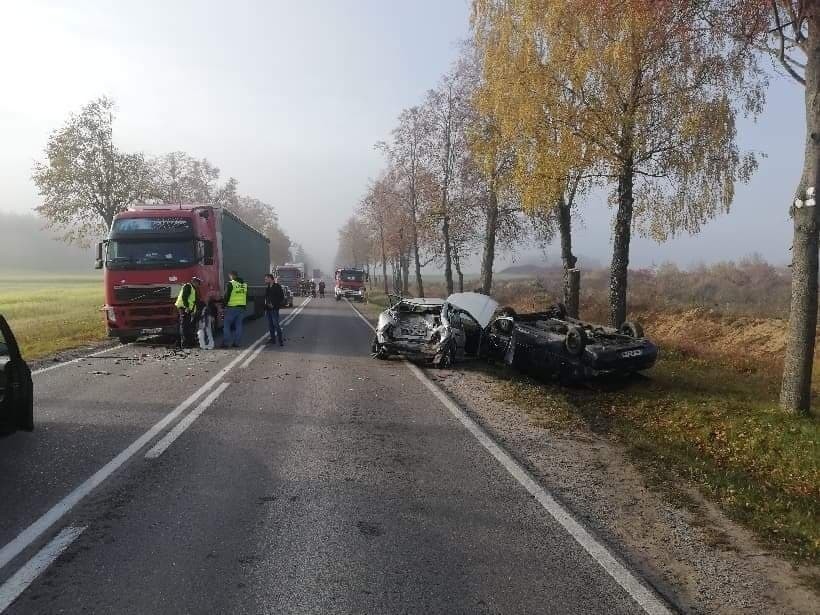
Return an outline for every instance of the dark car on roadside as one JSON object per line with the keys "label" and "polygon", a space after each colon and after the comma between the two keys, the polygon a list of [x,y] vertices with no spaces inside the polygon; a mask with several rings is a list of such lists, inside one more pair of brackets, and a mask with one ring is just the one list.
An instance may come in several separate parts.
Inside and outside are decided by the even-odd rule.
{"label": "dark car on roadside", "polygon": [[33,383],[30,369],[22,357],[17,343],[9,325],[2,315],[0,315],[0,433],[8,433],[20,430],[33,431]]}
{"label": "dark car on roadside", "polygon": [[519,314],[510,308],[502,308],[488,325],[481,353],[487,358],[498,360],[518,369],[538,375],[555,375],[566,383],[607,374],[626,374],[651,369],[658,357],[658,347],[646,337],[639,323],[626,322],[619,328],[608,327],[568,317],[564,306],[559,304],[543,312]]}

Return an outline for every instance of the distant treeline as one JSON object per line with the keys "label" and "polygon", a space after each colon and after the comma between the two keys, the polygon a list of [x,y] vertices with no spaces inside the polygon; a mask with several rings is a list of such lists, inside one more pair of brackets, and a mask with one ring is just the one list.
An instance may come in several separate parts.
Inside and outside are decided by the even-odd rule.
{"label": "distant treeline", "polygon": [[94,263],[94,248],[83,248],[56,240],[53,233],[46,228],[44,220],[32,214],[18,214],[0,211],[0,271],[22,271],[92,272]]}

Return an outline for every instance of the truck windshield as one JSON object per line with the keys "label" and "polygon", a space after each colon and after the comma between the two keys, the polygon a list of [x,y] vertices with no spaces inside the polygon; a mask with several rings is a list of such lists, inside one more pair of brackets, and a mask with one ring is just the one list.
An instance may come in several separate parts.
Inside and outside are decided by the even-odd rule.
{"label": "truck windshield", "polygon": [[153,217],[151,218],[122,218],[114,221],[111,231],[111,238],[122,238],[127,235],[131,236],[136,235],[192,235],[193,231],[191,220],[186,218]]}
{"label": "truck windshield", "polygon": [[136,269],[176,267],[186,267],[195,263],[194,242],[191,240],[167,241],[111,240],[108,244],[107,259],[106,264],[109,269]]}
{"label": "truck windshield", "polygon": [[340,281],[352,281],[359,282],[364,281],[365,273],[360,271],[346,271],[344,270],[340,272]]}

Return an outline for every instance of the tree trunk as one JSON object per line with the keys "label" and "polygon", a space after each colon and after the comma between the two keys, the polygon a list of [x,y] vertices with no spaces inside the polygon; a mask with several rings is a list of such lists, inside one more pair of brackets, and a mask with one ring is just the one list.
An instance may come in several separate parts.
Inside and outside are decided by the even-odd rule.
{"label": "tree trunk", "polygon": [[571,204],[567,202],[563,194],[558,201],[558,214],[559,230],[563,268],[563,301],[567,309],[567,315],[577,319],[579,312],[579,277],[575,268],[577,260],[572,251]]}
{"label": "tree trunk", "polygon": [[[816,333],[818,304],[818,219],[816,206],[796,207],[792,208],[793,225],[792,268],[792,287],[788,335],[780,399],[781,408],[787,411],[809,416],[811,409],[811,385]],[[805,107],[807,131],[803,173],[795,198],[805,201],[808,197],[806,190],[811,187],[820,188],[820,79],[820,15],[815,11],[809,11],[809,49],[805,73]],[[813,198],[820,198],[820,194],[815,194]]]}
{"label": "tree trunk", "polygon": [[609,296],[610,310],[610,324],[615,327],[620,327],[626,319],[627,307],[627,291],[629,254],[631,235],[631,228],[633,213],[633,187],[634,177],[633,162],[631,157],[627,157],[622,164],[618,180],[618,206],[614,230],[613,255],[611,264]]}
{"label": "tree trunk", "polygon": [[464,276],[460,264],[460,254],[456,248],[453,252],[453,262],[457,273],[458,281],[458,292],[464,292]]}
{"label": "tree trunk", "polygon": [[[412,245],[415,267],[415,272],[417,291],[417,296],[421,298],[425,297],[422,278],[418,239],[418,233],[415,204],[412,209],[412,234]],[[411,197],[415,199],[415,196]]]}
{"label": "tree trunk", "polygon": [[495,182],[491,182],[486,221],[484,245],[481,268],[481,284],[482,292],[488,295],[491,293],[498,222],[499,213],[498,210],[498,198],[494,183]]}
{"label": "tree trunk", "polygon": [[385,245],[384,234],[384,230],[383,226],[379,226],[380,233],[381,257],[383,278],[384,292],[385,296],[389,294],[387,274],[387,261]]}
{"label": "tree trunk", "polygon": [[403,296],[409,296],[409,263],[410,257],[409,252],[402,256],[402,280]]}
{"label": "tree trunk", "polygon": [[454,287],[452,265],[452,250],[449,225],[450,223],[449,215],[445,213],[442,224],[442,235],[444,242],[444,253],[445,279],[448,296],[454,292]]}

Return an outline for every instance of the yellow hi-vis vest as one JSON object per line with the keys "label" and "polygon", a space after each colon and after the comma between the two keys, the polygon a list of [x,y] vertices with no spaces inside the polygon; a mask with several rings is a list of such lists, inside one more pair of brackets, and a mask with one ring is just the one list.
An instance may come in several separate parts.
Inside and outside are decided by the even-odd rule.
{"label": "yellow hi-vis vest", "polygon": [[231,292],[227,307],[245,307],[247,303],[247,290],[248,286],[247,283],[243,283],[236,280],[230,280],[231,288]]}
{"label": "yellow hi-vis vest", "polygon": [[[190,311],[194,310],[196,306],[196,291],[193,285],[188,282],[181,287],[175,306],[180,309],[186,309]],[[183,296],[186,287],[190,287],[187,304],[183,298]]]}

